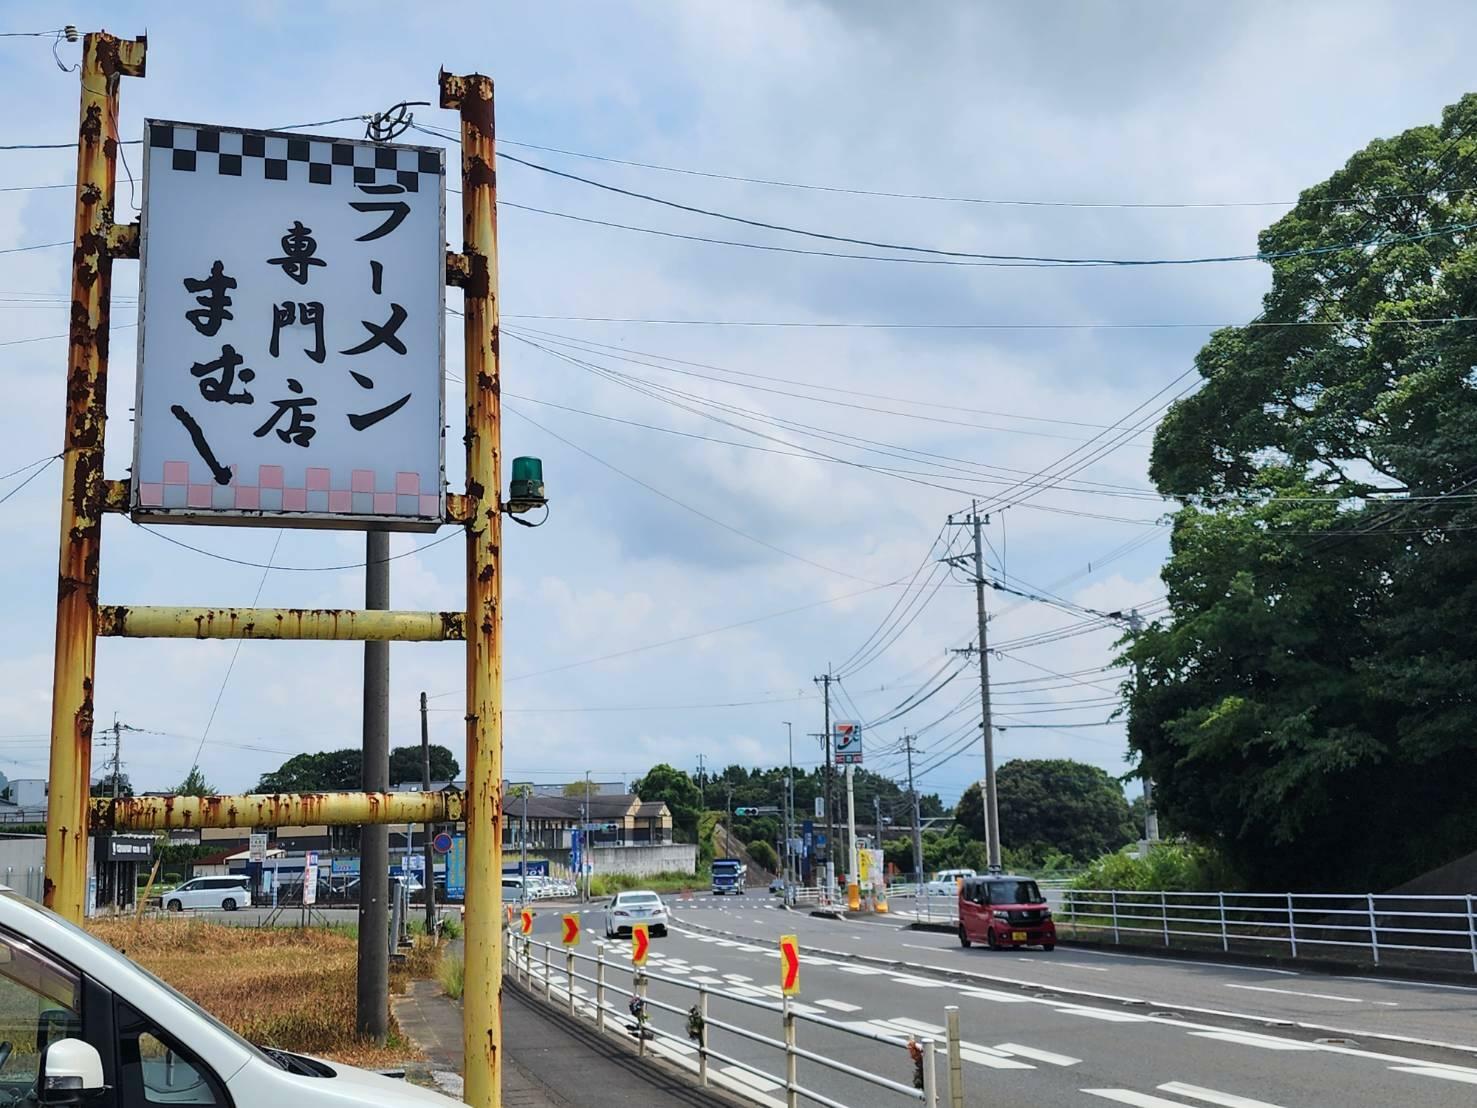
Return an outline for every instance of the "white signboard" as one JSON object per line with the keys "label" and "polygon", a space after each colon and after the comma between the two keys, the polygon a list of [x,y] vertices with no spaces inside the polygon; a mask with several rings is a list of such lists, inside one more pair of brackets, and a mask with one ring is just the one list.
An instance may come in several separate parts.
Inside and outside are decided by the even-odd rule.
{"label": "white signboard", "polygon": [[305,866],[303,884],[303,905],[311,905],[315,903],[318,880],[318,866],[315,860]]}
{"label": "white signboard", "polygon": [[853,722],[837,722],[833,728],[833,743],[834,761],[836,765],[862,764],[862,741],[860,724]]}
{"label": "white signboard", "polygon": [[444,158],[440,149],[146,120],[142,218],[139,353],[131,513],[149,521],[432,529],[444,514],[443,372],[445,271]]}
{"label": "white signboard", "polygon": [[268,841],[268,835],[264,833],[252,833],[249,837],[249,862],[258,864],[265,863]]}

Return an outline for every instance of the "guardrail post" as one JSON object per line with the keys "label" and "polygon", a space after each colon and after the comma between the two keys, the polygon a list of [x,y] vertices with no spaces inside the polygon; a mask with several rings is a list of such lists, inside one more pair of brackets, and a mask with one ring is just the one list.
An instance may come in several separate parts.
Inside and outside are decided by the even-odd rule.
{"label": "guardrail post", "polygon": [[575,996],[574,971],[575,956],[572,950],[567,950],[566,955],[566,968],[568,1003],[568,1010],[571,1017],[576,1014]]}
{"label": "guardrail post", "polygon": [[[964,1094],[962,1070],[959,1006],[946,1006],[948,1077],[948,1085],[950,1108],[964,1108]],[[929,1060],[925,1059],[925,1066],[931,1065]]]}
{"label": "guardrail post", "polygon": [[603,1032],[605,1028],[605,943],[597,944],[596,989],[596,1022],[597,1030]]}
{"label": "guardrail post", "polygon": [[[646,1011],[645,1002],[647,997],[648,981],[642,970],[638,966],[635,970],[635,990],[642,1002],[640,1010],[644,1015]],[[646,1041],[647,1035],[645,1027],[646,1020],[639,1017],[636,1019],[638,1042],[638,1056],[644,1057],[646,1053]]]}
{"label": "guardrail post", "polygon": [[1161,907],[1161,914],[1164,943],[1166,947],[1170,947],[1170,933],[1168,916],[1167,911],[1167,899],[1166,894],[1162,889],[1160,893]]}
{"label": "guardrail post", "polygon": [[1374,966],[1379,966],[1379,951],[1377,935],[1377,921],[1375,911],[1375,897],[1372,893],[1367,895],[1367,906],[1372,957]]}
{"label": "guardrail post", "polygon": [[938,1100],[937,1093],[935,1067],[935,1042],[930,1036],[920,1040],[923,1051],[923,1102],[926,1108],[937,1108]]}
{"label": "guardrail post", "polygon": [[1225,900],[1223,892],[1217,891],[1220,931],[1222,940],[1223,952],[1229,952],[1227,920],[1225,908]]}
{"label": "guardrail post", "polygon": [[707,1087],[709,1082],[708,1071],[708,990],[706,986],[699,986],[699,1010],[701,1021],[698,1044],[699,1050],[699,1072],[700,1082],[703,1087]]}
{"label": "guardrail post", "polygon": [[551,948],[548,944],[544,944],[543,951],[544,949],[544,996],[546,1000],[550,1000],[552,992],[551,988],[552,974]]}
{"label": "guardrail post", "polygon": [[1290,948],[1292,957],[1297,958],[1297,943],[1295,925],[1295,911],[1293,894],[1289,892],[1286,899],[1287,903]]}
{"label": "guardrail post", "polygon": [[1110,890],[1111,919],[1115,945],[1120,942],[1120,937],[1117,910],[1117,895],[1116,890]]}
{"label": "guardrail post", "polygon": [[783,1000],[782,1016],[783,1020],[786,1061],[787,1108],[799,1108],[798,1066],[798,1057],[795,1051],[797,1044],[797,1029],[795,1016],[791,1008],[791,999],[787,995]]}
{"label": "guardrail post", "polygon": [[531,990],[532,986],[531,965],[531,941],[525,936],[523,939],[524,963],[524,980],[525,986]]}
{"label": "guardrail post", "polygon": [[1470,946],[1474,973],[1477,972],[1477,914],[1474,914],[1474,898],[1470,894],[1465,897]]}

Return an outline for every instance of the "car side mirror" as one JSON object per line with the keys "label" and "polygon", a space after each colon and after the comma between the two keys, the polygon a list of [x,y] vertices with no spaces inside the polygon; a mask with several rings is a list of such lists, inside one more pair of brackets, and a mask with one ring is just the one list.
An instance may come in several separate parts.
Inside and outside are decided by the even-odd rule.
{"label": "car side mirror", "polygon": [[100,1055],[93,1046],[79,1039],[67,1038],[51,1043],[43,1053],[37,1079],[36,1103],[54,1108],[69,1108],[82,1104],[89,1098],[106,1090]]}

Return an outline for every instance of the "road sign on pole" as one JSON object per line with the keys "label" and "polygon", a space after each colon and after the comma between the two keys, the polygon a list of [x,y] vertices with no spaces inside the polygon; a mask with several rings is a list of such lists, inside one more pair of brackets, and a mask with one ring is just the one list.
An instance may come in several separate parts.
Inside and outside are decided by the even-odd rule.
{"label": "road sign on pole", "polygon": [[633,924],[632,933],[632,961],[634,965],[644,967],[648,958],[650,940],[647,924]]}
{"label": "road sign on pole", "polygon": [[139,363],[130,510],[134,518],[162,522],[242,523],[269,520],[278,526],[343,527],[373,522],[377,529],[434,530],[444,514],[443,364],[445,279],[444,154],[443,149],[150,120],[144,132]]}
{"label": "road sign on pole", "polygon": [[833,743],[834,761],[836,765],[862,765],[862,735],[860,723],[839,721],[834,724],[833,731],[834,739]]}
{"label": "road sign on pole", "polygon": [[451,835],[446,832],[440,832],[434,836],[432,843],[433,849],[438,853],[444,855],[451,851],[453,843],[453,839]]}
{"label": "road sign on pole", "polygon": [[580,939],[580,925],[579,916],[575,914],[564,914],[562,918],[562,944],[567,947],[578,946]]}
{"label": "road sign on pole", "polygon": [[248,858],[250,862],[260,865],[265,862],[269,836],[265,833],[252,833],[249,837],[249,853]]}
{"label": "road sign on pole", "polygon": [[798,939],[797,935],[784,935],[779,938],[779,947],[781,958],[781,990],[786,997],[800,994],[800,963]]}
{"label": "road sign on pole", "polygon": [[520,929],[522,934],[526,935],[531,933],[535,914],[532,910],[525,908],[521,910],[520,921]]}

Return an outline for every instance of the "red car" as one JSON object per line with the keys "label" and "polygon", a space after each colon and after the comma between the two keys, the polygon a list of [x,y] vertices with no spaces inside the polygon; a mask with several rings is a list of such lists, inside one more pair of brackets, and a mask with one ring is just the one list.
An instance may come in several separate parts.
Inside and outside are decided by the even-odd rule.
{"label": "red car", "polygon": [[961,945],[966,948],[979,941],[994,949],[1038,945],[1047,951],[1054,950],[1056,933],[1050,910],[1035,880],[1005,875],[989,875],[962,879],[958,897],[959,937]]}

